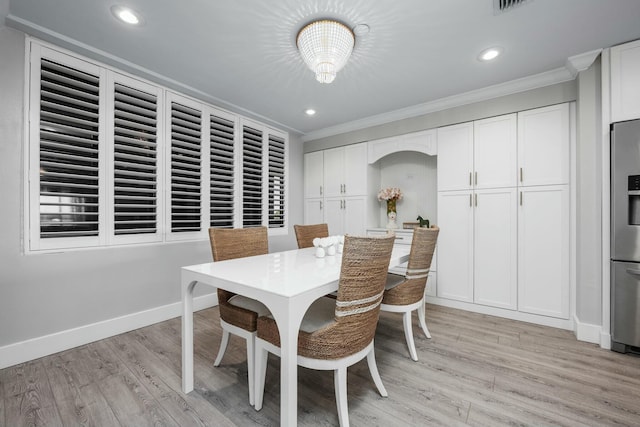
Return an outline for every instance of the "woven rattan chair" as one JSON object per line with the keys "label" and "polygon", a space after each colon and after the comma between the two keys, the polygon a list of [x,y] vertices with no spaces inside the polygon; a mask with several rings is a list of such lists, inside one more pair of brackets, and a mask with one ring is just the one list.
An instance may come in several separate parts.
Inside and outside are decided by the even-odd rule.
{"label": "woven rattan chair", "polygon": [[328,226],[325,222],[320,224],[304,225],[294,225],[295,232],[298,246],[299,249],[313,247],[313,239],[318,238],[329,237]]}
{"label": "woven rattan chair", "polygon": [[438,227],[434,226],[430,228],[416,228],[413,235],[411,250],[405,276],[389,273],[381,306],[382,311],[403,313],[404,333],[411,357],[414,361],[418,360],[412,329],[412,311],[417,310],[421,327],[427,338],[431,338],[426,323],[424,293],[439,231]]}
{"label": "woven rattan chair", "polygon": [[[220,315],[220,321],[223,333],[219,351],[213,366],[219,366],[227,347],[230,333],[246,339],[247,348],[248,382],[250,404],[254,405],[254,366],[255,342],[257,322],[258,317],[270,314],[269,310],[259,301],[229,292],[222,289],[217,290]],[[230,229],[210,228],[209,233],[212,253],[214,261],[219,261],[265,254],[268,253],[268,236],[266,227],[256,227],[241,229]]]}
{"label": "woven rattan chair", "polygon": [[[303,318],[298,338],[298,365],[312,369],[334,371],[334,381],[340,426],[349,426],[346,388],[347,368],[366,357],[371,374],[380,394],[387,397],[387,393],[380,378],[375,360],[373,341],[378,320],[380,306],[394,240],[393,236],[379,238],[346,236],[343,254],[337,299],[323,297],[314,302]],[[256,346],[256,377],[255,410],[261,410],[263,400],[267,357],[267,352],[280,355],[280,341],[277,325],[270,316],[263,316],[258,319]]]}

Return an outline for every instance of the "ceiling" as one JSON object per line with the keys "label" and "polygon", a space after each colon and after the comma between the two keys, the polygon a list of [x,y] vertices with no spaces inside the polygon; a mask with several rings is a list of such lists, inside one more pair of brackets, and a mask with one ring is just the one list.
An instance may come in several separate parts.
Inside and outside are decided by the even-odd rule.
{"label": "ceiling", "polygon": [[[321,134],[375,117],[381,122],[392,113],[517,79],[564,68],[569,57],[640,38],[640,0],[529,0],[505,13],[495,13],[493,0],[105,0],[1,0],[0,12],[8,10],[6,24],[45,40],[202,97],[216,105],[308,137]],[[295,38],[299,29],[314,18],[338,18],[349,26],[368,24],[371,32],[358,38],[351,58],[332,84],[319,84],[297,53]],[[128,27],[114,19],[109,9],[115,4],[126,5],[140,13],[145,21],[143,26]],[[505,52],[493,62],[483,63],[476,59],[481,50],[496,45],[501,46]],[[318,111],[312,118],[303,113],[308,107]]]}

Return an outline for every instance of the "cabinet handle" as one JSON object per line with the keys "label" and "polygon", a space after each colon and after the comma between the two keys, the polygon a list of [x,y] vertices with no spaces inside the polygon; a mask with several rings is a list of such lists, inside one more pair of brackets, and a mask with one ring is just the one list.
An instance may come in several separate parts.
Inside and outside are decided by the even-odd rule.
{"label": "cabinet handle", "polygon": [[524,205],[523,204],[523,192],[520,192],[520,206]]}
{"label": "cabinet handle", "polygon": [[344,202],[344,208],[346,211],[346,200],[342,201]]}
{"label": "cabinet handle", "polygon": [[344,184],[344,192],[346,195],[346,184]]}
{"label": "cabinet handle", "polygon": [[476,170],[475,175],[475,184],[477,187],[478,181],[478,175]]}
{"label": "cabinet handle", "polygon": [[478,205],[478,197],[477,192],[475,195],[474,193],[475,203],[476,208]]}
{"label": "cabinet handle", "polygon": [[472,207],[473,207],[472,194],[469,194],[469,204],[470,202],[469,206]]}
{"label": "cabinet handle", "polygon": [[320,206],[320,210],[324,209],[323,208],[323,202],[321,201],[319,202]]}
{"label": "cabinet handle", "polygon": [[472,173],[470,170],[469,175],[469,186],[472,186]]}
{"label": "cabinet handle", "polygon": [[521,166],[520,171],[520,182],[523,182],[523,169]]}
{"label": "cabinet handle", "polygon": [[323,187],[321,184],[319,188],[320,192],[320,195],[323,195]]}

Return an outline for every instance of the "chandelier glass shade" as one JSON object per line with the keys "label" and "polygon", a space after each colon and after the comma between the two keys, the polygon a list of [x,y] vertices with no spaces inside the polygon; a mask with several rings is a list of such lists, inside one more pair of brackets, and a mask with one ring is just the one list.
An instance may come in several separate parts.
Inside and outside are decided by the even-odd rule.
{"label": "chandelier glass shade", "polygon": [[321,83],[331,83],[335,78],[338,71],[343,68],[351,54],[355,43],[355,37],[351,29],[339,22],[330,20],[319,20],[311,23],[302,28],[298,34],[297,39],[297,46],[303,59],[306,64],[315,74],[317,80]]}

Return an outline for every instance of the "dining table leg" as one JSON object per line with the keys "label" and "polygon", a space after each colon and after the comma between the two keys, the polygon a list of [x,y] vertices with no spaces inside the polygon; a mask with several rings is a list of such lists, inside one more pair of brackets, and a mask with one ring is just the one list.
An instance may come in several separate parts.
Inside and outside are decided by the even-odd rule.
{"label": "dining table leg", "polygon": [[194,388],[194,356],[193,351],[194,347],[193,338],[193,291],[197,282],[195,281],[183,281],[182,284],[182,390],[185,394],[191,392]]}

